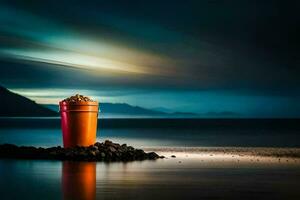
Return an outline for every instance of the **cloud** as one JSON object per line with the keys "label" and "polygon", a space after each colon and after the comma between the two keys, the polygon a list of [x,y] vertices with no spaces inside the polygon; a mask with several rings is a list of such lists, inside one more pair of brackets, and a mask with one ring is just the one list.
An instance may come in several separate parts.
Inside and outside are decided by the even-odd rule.
{"label": "cloud", "polygon": [[[95,73],[103,73],[108,72],[125,74],[125,76],[133,73],[135,76],[139,74],[162,75],[167,76],[172,75],[172,71],[164,70],[164,66],[173,62],[161,56],[149,53],[145,53],[141,51],[108,42],[98,38],[92,38],[75,32],[61,25],[45,20],[26,12],[22,12],[9,8],[1,9],[6,11],[2,13],[3,17],[1,23],[6,25],[0,27],[0,31],[9,34],[4,42],[4,47],[0,48],[0,54],[4,57],[12,59],[23,60],[53,64],[66,67],[73,67],[88,70]],[[18,38],[16,46],[9,42],[15,40],[14,36]],[[38,27],[48,27],[41,29]],[[8,27],[6,24],[10,24]]]}
{"label": "cloud", "polygon": [[[66,91],[73,91],[77,90],[85,92],[110,91],[109,96],[113,96],[121,90],[126,91],[133,96],[124,100],[133,101],[137,94],[131,94],[130,90],[148,93],[138,103],[145,99],[153,100],[149,97],[149,93],[160,92],[176,92],[173,100],[182,106],[191,103],[194,94],[209,91],[224,99],[221,91],[226,91],[241,101],[243,96],[256,101],[267,102],[271,99],[289,98],[278,102],[291,102],[290,99],[297,99],[299,95],[300,80],[299,55],[299,34],[300,18],[297,14],[295,2],[290,1],[284,2],[280,1],[264,2],[235,0],[225,3],[221,1],[162,1],[158,3],[139,1],[131,3],[103,1],[71,2],[63,0],[58,3],[50,1],[34,1],[30,3],[23,1],[4,1],[0,3],[0,83],[10,88],[19,89],[42,90],[51,89]],[[41,92],[43,96],[34,96],[40,100],[49,98],[53,100],[60,97],[50,97]],[[163,102],[171,101],[167,96],[157,95],[157,99],[164,98]],[[188,98],[179,98],[185,92],[191,92]],[[265,101],[261,96],[267,96],[271,98]],[[199,95],[195,101],[200,101],[203,96]],[[112,102],[118,98],[111,98]],[[106,97],[104,93],[98,94]]]}
{"label": "cloud", "polygon": [[[108,80],[105,84],[132,85],[163,88],[214,89],[256,89],[271,90],[275,88],[288,88],[298,86],[300,81],[297,77],[300,73],[293,59],[286,58],[287,53],[280,56],[269,56],[273,50],[256,48],[262,44],[256,42],[255,38],[267,38],[265,34],[271,34],[273,25],[269,26],[264,30],[262,25],[270,21],[274,24],[272,14],[277,13],[273,5],[263,12],[264,5],[257,5],[258,13],[251,13],[247,8],[255,9],[254,4],[234,2],[241,8],[237,9],[221,3],[212,4],[208,3],[199,4],[188,2],[187,7],[182,7],[180,3],[171,5],[172,9],[180,12],[180,19],[175,19],[176,14],[171,13],[169,17],[163,10],[167,4],[162,4],[158,7],[157,16],[145,15],[138,11],[139,3],[128,10],[122,10],[122,6],[118,5],[104,4],[99,8],[97,3],[69,5],[66,1],[62,1],[60,6],[67,4],[68,10],[63,11],[55,4],[50,3],[46,8],[44,4],[26,5],[21,2],[1,7],[0,33],[2,31],[0,54],[10,60],[24,60],[34,62],[42,67],[54,66],[58,77],[63,77],[64,68],[69,68],[76,73],[76,69],[89,71],[91,82],[100,83],[96,79]],[[272,42],[278,44],[276,36],[271,40],[266,39],[269,46]],[[218,15],[211,14],[207,9],[221,11]],[[149,14],[153,5],[143,8]],[[222,6],[228,7],[228,11],[223,9]],[[287,28],[294,31],[293,26]],[[289,19],[287,14],[283,19]],[[223,22],[216,20],[222,18]],[[112,6],[117,10],[111,10]],[[87,77],[88,73],[82,75]],[[53,9],[58,11],[53,13]]]}

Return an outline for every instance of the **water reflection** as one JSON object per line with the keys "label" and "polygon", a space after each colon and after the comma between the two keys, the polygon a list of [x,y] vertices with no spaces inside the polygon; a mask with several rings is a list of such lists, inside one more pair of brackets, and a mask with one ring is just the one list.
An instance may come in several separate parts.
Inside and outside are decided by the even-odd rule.
{"label": "water reflection", "polygon": [[[291,160],[278,162],[277,158],[272,161],[266,162],[262,160],[250,162],[250,158],[243,156],[243,158],[216,156],[186,155],[179,152],[160,152],[160,154],[167,156],[168,159],[162,159],[155,161],[148,161],[121,163],[66,162],[54,161],[0,159],[0,199],[41,199],[45,200],[60,199],[99,199],[103,200],[108,199],[121,199],[123,200],[140,199],[146,200],[159,199],[248,199],[300,199],[300,195],[299,191],[300,185],[299,181],[300,177],[300,162]],[[176,154],[176,158],[170,158],[171,154]],[[240,158],[240,162],[236,161]]]}
{"label": "water reflection", "polygon": [[65,161],[64,163],[63,161],[62,174],[62,181],[63,199],[66,200],[94,200],[96,197],[96,163],[94,162],[77,162]]}

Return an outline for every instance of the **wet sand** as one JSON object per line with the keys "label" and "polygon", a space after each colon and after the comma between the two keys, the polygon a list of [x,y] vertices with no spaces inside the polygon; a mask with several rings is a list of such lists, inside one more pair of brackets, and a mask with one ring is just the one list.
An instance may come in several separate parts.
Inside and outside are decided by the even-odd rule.
{"label": "wet sand", "polygon": [[144,148],[145,151],[155,151],[167,157],[169,157],[173,155],[181,157],[187,157],[189,156],[194,158],[198,158],[202,160],[208,159],[218,161],[222,160],[223,161],[258,161],[277,162],[284,161],[289,162],[289,161],[297,163],[300,159],[300,148],[275,148],[267,147],[269,148],[263,147],[174,147],[170,148],[166,147],[160,148]]}
{"label": "wet sand", "polygon": [[151,151],[151,150],[167,152],[175,152],[200,153],[216,153],[231,154],[246,155],[261,156],[282,157],[291,157],[300,158],[300,148],[283,148],[275,147],[277,148],[267,147],[164,147],[158,148],[160,147],[157,147],[153,148],[144,148],[144,150],[146,150]]}

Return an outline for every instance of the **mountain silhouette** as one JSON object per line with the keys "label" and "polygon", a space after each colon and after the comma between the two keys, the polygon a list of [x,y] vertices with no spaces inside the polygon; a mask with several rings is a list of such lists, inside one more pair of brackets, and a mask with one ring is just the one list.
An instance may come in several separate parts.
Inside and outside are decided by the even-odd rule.
{"label": "mountain silhouette", "polygon": [[[160,116],[164,117],[177,116],[189,116],[193,117],[198,115],[194,113],[177,112],[169,113],[168,113],[151,109],[149,109],[137,106],[133,106],[125,103],[100,103],[100,111],[101,115],[115,115],[136,116]],[[44,104],[42,105],[54,111],[59,111],[59,109],[58,105],[50,104]]]}
{"label": "mountain silhouette", "polygon": [[[205,118],[221,118],[236,117],[240,117],[241,115],[239,113],[227,111],[219,112],[209,112],[197,114],[198,113],[186,112],[180,112],[172,111],[168,109],[165,109],[162,107],[150,109],[145,108],[137,106],[133,106],[125,103],[100,103],[100,115],[103,116],[122,116],[120,117],[129,116],[137,116],[170,117],[177,117],[198,118],[196,117]],[[58,105],[52,104],[41,104],[44,106],[54,111],[58,112],[60,110],[59,109]]]}
{"label": "mountain silhouette", "polygon": [[[59,109],[58,105],[54,104],[38,104],[31,100],[27,98],[12,92],[5,88],[0,85],[0,95],[1,99],[0,110],[0,117],[18,117],[49,116],[58,116]],[[161,117],[184,117],[190,118],[199,117],[203,118],[208,117],[237,117],[240,115],[238,113],[230,112],[210,112],[199,114],[194,113],[190,112],[177,112],[166,109],[162,107],[154,109],[149,109],[138,106],[134,106],[124,103],[100,103],[100,111],[102,116],[128,116],[128,117],[132,116]]]}
{"label": "mountain silhouette", "polygon": [[[148,115],[155,116],[162,115],[166,115],[167,113],[162,112],[144,108],[137,106],[132,106],[128,104],[124,103],[100,103],[100,110],[101,114],[113,114],[132,115]],[[42,105],[54,111],[59,111],[59,109],[58,105],[52,104],[44,104]]]}
{"label": "mountain silhouette", "polygon": [[228,111],[225,111],[221,112],[207,112],[202,115],[210,116],[221,117],[227,117],[225,116],[229,117],[231,116],[232,117],[236,117],[240,116],[240,114],[235,112]]}
{"label": "mountain silhouette", "polygon": [[58,113],[54,111],[44,107],[27,98],[12,92],[5,88],[1,86],[0,87],[0,96],[1,100],[0,107],[0,116],[3,117],[20,117],[47,116],[58,116]]}

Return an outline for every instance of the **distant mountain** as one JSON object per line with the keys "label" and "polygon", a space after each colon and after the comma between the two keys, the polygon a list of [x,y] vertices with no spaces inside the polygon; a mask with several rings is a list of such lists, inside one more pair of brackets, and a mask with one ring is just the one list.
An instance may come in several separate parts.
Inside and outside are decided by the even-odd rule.
{"label": "distant mountain", "polygon": [[169,114],[174,115],[181,115],[182,116],[186,115],[189,116],[187,115],[194,116],[198,116],[198,114],[190,112],[174,112]]}
{"label": "distant mountain", "polygon": [[[151,109],[147,109],[142,107],[136,106],[132,106],[128,104],[124,103],[100,103],[101,116],[132,117],[130,116],[143,117],[182,117],[193,118],[197,117],[204,118],[213,118],[240,117],[239,113],[231,112],[210,112],[199,114],[188,112],[175,112],[171,110],[162,107]],[[58,116],[59,109],[58,105],[50,104],[38,104],[31,100],[27,98],[20,95],[14,93],[5,88],[0,86],[0,97],[1,101],[0,106],[0,116],[17,117],[22,116],[22,117],[45,116]]]}
{"label": "distant mountain", "polygon": [[[102,114],[113,114],[132,115],[149,115],[153,116],[162,115],[166,115],[167,113],[162,112],[144,108],[137,106],[132,106],[128,104],[124,103],[100,103],[100,110]],[[44,104],[42,105],[54,111],[58,111],[59,109],[58,105],[48,104]]]}
{"label": "distant mountain", "polygon": [[168,114],[163,112],[162,112],[144,108],[137,106],[132,106],[128,104],[124,103],[102,103],[101,102],[100,107],[101,112],[106,113],[113,113],[124,114],[143,115],[163,115]]}
{"label": "distant mountain", "polygon": [[162,107],[155,107],[151,109],[153,110],[167,113],[173,113],[174,111],[170,109]]}
{"label": "distant mountain", "polygon": [[[179,116],[186,117],[190,116],[193,117],[198,115],[194,113],[176,112],[168,113],[160,111],[158,111],[137,106],[133,106],[125,103],[100,103],[100,110],[102,115],[113,115],[134,116],[155,116],[168,117]],[[44,104],[42,105],[54,111],[58,111],[59,109],[58,105],[48,104]]]}
{"label": "distant mountain", "polygon": [[170,109],[163,107],[155,107],[151,110],[159,111],[167,113],[171,115],[181,116],[194,116],[204,118],[222,118],[237,117],[241,117],[241,114],[236,112],[227,111],[215,112],[211,111],[211,112],[198,113],[186,112],[177,112],[171,109]]}
{"label": "distant mountain", "polygon": [[1,86],[0,87],[0,116],[3,117],[9,117],[30,116],[28,117],[37,116],[58,116],[58,113],[54,111],[44,107],[27,98],[20,95],[16,94]]}
{"label": "distant mountain", "polygon": [[[120,117],[129,116],[127,117],[133,116],[140,117],[138,116],[144,117],[142,116],[157,117],[177,117],[198,118],[196,117],[204,118],[221,118],[238,117],[242,116],[238,113],[226,111],[220,112],[208,112],[199,114],[190,112],[175,112],[171,110],[167,109],[165,109],[162,107],[150,109],[142,108],[144,107],[134,106],[124,103],[100,103],[100,108],[102,117],[103,116],[107,116],[111,117],[113,116]],[[60,110],[59,109],[58,105],[50,104],[44,104],[42,105],[54,111],[58,112]],[[161,110],[165,110],[165,112],[163,111]]]}
{"label": "distant mountain", "polygon": [[222,111],[224,112],[208,112],[200,115],[204,115],[210,117],[237,117],[241,116],[239,113],[227,111]]}

